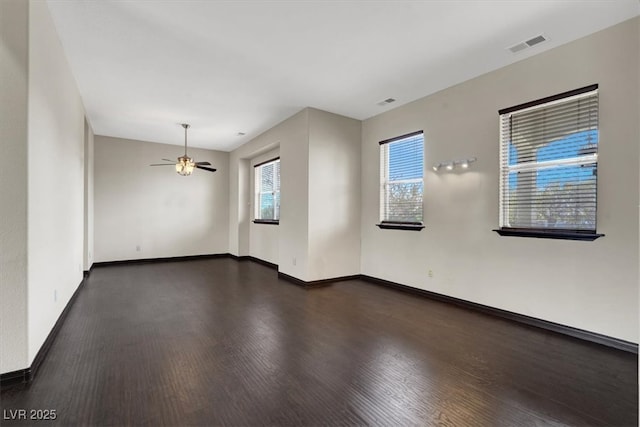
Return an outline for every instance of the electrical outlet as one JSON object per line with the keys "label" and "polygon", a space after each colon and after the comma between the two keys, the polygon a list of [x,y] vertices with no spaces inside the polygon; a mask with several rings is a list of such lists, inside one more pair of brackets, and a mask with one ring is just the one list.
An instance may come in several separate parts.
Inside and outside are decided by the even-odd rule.
{"label": "electrical outlet", "polygon": [[432,278],[433,276],[433,272],[430,268],[428,271],[428,277]]}
{"label": "electrical outlet", "polygon": [[297,262],[296,257],[294,257],[293,256],[292,261],[292,263],[295,267]]}
{"label": "electrical outlet", "polygon": [[136,246],[136,251],[139,252],[141,251],[141,246],[139,245]]}
{"label": "electrical outlet", "polygon": [[54,289],[54,302],[57,302],[57,289]]}

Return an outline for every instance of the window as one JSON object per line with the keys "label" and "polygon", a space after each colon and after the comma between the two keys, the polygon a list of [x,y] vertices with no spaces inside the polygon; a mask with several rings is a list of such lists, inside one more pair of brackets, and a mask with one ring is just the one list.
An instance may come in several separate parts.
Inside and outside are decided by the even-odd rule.
{"label": "window", "polygon": [[419,131],[410,134],[380,142],[380,223],[377,225],[381,228],[412,230],[420,230],[424,227],[422,223],[423,219],[423,182],[424,160],[424,144],[423,131]]}
{"label": "window", "polygon": [[500,230],[496,230],[502,235],[510,235],[585,240],[592,240],[603,235],[596,235],[598,143],[598,85],[586,87],[500,111]]}
{"label": "window", "polygon": [[254,166],[255,178],[255,223],[279,224],[280,211],[280,160],[277,158]]}

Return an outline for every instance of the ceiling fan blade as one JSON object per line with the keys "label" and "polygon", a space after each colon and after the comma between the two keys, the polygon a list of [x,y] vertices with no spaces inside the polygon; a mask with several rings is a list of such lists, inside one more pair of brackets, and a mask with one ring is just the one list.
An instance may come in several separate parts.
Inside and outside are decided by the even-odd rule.
{"label": "ceiling fan blade", "polygon": [[165,158],[161,159],[161,160],[174,163],[174,165],[176,161],[174,160],[164,159]]}
{"label": "ceiling fan blade", "polygon": [[195,165],[211,165],[211,163],[205,161],[203,162],[195,162]]}
{"label": "ceiling fan blade", "polygon": [[162,164],[151,164],[148,166],[175,166],[175,163],[164,163]]}
{"label": "ceiling fan blade", "polygon": [[211,172],[215,172],[217,170],[214,168],[210,168],[196,164],[195,166],[196,168],[206,170]]}

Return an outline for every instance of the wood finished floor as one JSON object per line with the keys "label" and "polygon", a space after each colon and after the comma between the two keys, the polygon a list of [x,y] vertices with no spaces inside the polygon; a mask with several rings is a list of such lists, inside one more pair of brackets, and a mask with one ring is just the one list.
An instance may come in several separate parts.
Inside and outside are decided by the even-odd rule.
{"label": "wood finished floor", "polygon": [[[33,383],[1,392],[1,409],[56,409],[57,420],[35,425],[147,425],[151,426],[216,425],[248,426],[252,425],[525,426],[638,426],[638,359],[635,355],[524,326],[356,280],[337,283],[325,288],[306,290],[278,279],[276,271],[255,263],[221,259],[95,268],[78,298]],[[2,426],[28,424],[1,420]]]}

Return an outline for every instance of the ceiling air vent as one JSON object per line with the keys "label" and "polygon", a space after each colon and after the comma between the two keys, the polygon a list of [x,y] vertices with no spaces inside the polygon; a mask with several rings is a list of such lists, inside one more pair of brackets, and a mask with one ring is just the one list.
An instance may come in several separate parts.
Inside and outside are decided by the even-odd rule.
{"label": "ceiling air vent", "polygon": [[526,43],[519,43],[515,45],[509,48],[509,49],[512,53],[516,53],[529,47],[528,46]]}
{"label": "ceiling air vent", "polygon": [[394,98],[388,98],[384,100],[377,103],[377,105],[382,106],[384,106],[392,103],[396,101]]}
{"label": "ceiling air vent", "polygon": [[538,35],[525,41],[515,44],[507,49],[513,53],[517,53],[526,49],[532,47],[545,41],[548,39],[542,35]]}
{"label": "ceiling air vent", "polygon": [[546,41],[545,37],[541,35],[539,35],[535,37],[526,41],[525,43],[530,47],[540,43]]}

